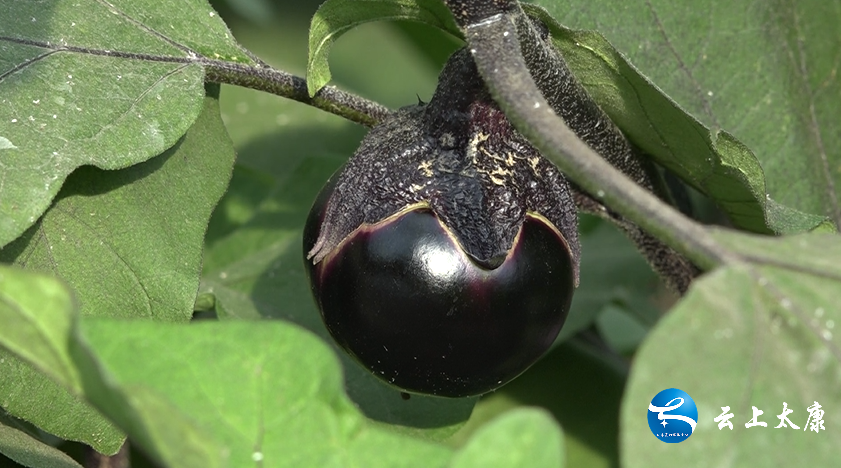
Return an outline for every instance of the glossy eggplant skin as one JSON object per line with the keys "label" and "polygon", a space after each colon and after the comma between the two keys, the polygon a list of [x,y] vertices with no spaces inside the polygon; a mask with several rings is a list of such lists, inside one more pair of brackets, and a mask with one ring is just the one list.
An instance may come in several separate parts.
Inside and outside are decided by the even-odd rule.
{"label": "glossy eggplant skin", "polygon": [[[449,397],[462,397],[482,394],[503,385],[524,371],[549,349],[566,319],[573,292],[573,266],[567,245],[559,232],[539,217],[528,215],[508,255],[497,268],[489,269],[479,265],[464,252],[455,238],[431,211],[422,206],[398,214],[375,225],[362,227],[347,238],[336,252],[317,264],[307,262],[312,288],[327,329],[341,347],[376,376],[405,391]],[[322,209],[315,206],[306,225],[305,248],[314,245]]]}

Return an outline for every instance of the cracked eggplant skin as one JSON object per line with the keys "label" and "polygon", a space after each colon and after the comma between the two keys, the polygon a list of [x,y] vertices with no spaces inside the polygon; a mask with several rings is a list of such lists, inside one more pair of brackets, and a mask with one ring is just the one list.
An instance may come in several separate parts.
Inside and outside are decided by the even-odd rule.
{"label": "cracked eggplant skin", "polygon": [[515,130],[487,92],[467,50],[455,53],[443,70],[431,102],[397,110],[369,132],[352,158],[330,179],[317,198],[304,228],[304,257],[311,288],[327,329],[340,347],[380,379],[404,391],[447,397],[463,397],[483,394],[504,385],[536,362],[550,347],[564,323],[578,279],[579,248],[575,202],[565,177]]}
{"label": "cracked eggplant skin", "polygon": [[[346,239],[335,254],[308,268],[312,287],[328,331],[342,348],[377,377],[405,391],[449,397],[463,397],[483,394],[505,384],[526,370],[549,349],[566,319],[573,291],[573,264],[565,243],[558,231],[539,218],[527,215],[513,246],[501,265],[491,270],[477,264],[460,247],[454,237],[429,209],[419,208],[401,213],[377,224],[359,229]],[[307,226],[315,227],[321,211],[316,207]],[[306,233],[306,245],[314,245],[316,234],[313,229]]]}

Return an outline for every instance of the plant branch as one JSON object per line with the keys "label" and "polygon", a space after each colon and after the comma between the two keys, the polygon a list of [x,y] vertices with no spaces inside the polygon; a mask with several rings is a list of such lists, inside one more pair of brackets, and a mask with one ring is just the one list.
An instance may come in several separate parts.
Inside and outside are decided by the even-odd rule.
{"label": "plant branch", "polygon": [[525,15],[514,1],[491,16],[479,17],[472,15],[459,18],[478,69],[495,99],[518,130],[571,179],[589,193],[597,195],[600,201],[686,256],[702,269],[709,269],[738,260],[738,255],[716,241],[703,226],[686,217],[634,182],[611,165],[579,138],[554,112],[538,88],[530,74],[520,48],[516,24],[518,15]]}
{"label": "plant branch", "polygon": [[245,65],[223,61],[205,60],[205,65],[208,81],[236,85],[267,92],[307,104],[369,127],[376,125],[390,112],[387,108],[379,104],[331,86],[326,86],[319,90],[313,97],[309,96],[305,79],[265,65]]}

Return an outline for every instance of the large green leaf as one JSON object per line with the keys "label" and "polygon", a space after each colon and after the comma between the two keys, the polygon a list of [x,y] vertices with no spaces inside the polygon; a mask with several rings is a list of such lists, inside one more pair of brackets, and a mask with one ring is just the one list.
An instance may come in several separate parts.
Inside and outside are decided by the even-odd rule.
{"label": "large green leaf", "polygon": [[[841,457],[841,421],[831,416],[841,413],[841,398],[836,390],[841,384],[841,339],[835,327],[841,320],[837,305],[841,299],[841,240],[836,234],[804,235],[779,239],[757,238],[721,231],[716,238],[749,254],[749,262],[717,270],[698,281],[679,305],[659,323],[638,352],[623,405],[621,448],[627,468],[683,465],[736,467],[808,465],[829,466]],[[656,393],[671,386],[687,391],[697,404],[700,419],[692,438],[682,444],[664,444],[649,433],[645,416],[647,405]],[[817,401],[825,412],[825,431],[815,432],[805,425],[809,415],[807,409]],[[784,401],[793,412],[788,418],[801,429],[777,428]],[[732,430],[713,421],[727,405],[733,415]],[[744,427],[753,416],[752,406],[765,412],[759,419],[768,427]]]}
{"label": "large green leaf", "polygon": [[22,465],[33,468],[82,468],[79,464],[63,452],[37,439],[12,422],[7,420],[0,413],[0,453]]}
{"label": "large green leaf", "polygon": [[[65,350],[67,336],[72,330],[72,313],[75,309],[75,302],[63,284],[43,274],[0,265],[0,376],[0,403],[5,411],[22,416],[54,434],[70,440],[84,440],[101,452],[115,453],[124,440],[122,434],[94,410],[71,395],[67,388],[77,394],[82,387],[77,370]],[[44,375],[33,369],[32,365],[47,371]],[[22,361],[11,352],[29,361],[30,365]],[[18,437],[9,443],[23,443]]]}
{"label": "large green leaf", "polygon": [[490,468],[520,467],[547,468],[559,468],[565,466],[561,432],[552,418],[543,410],[523,408],[506,413],[490,422],[475,433],[473,437],[452,460],[450,468],[462,468],[479,466]]}
{"label": "large green leaf", "polygon": [[[66,385],[57,383],[54,375],[47,376],[26,362],[4,349],[0,348],[0,373],[4,378],[0,380],[0,403],[3,409],[28,421],[46,431],[63,439],[83,442],[91,446],[101,453],[110,454],[116,453],[124,442],[124,434],[88,403],[78,398],[66,389]],[[45,309],[38,309],[39,314]]]}
{"label": "large green leaf", "polygon": [[55,347],[69,332],[72,326],[70,313],[76,308],[73,299],[64,286],[51,277],[6,266],[0,266],[0,322],[3,326],[0,330],[5,348],[40,367],[53,369],[57,372],[53,379],[65,383],[72,388],[78,387],[79,378],[71,361]]}
{"label": "large green leaf", "polygon": [[251,62],[243,50],[234,42],[225,25],[204,0],[125,0],[106,2],[84,0],[72,2],[57,0],[34,2],[26,0],[8,0],[0,3],[0,165],[0,247],[21,235],[47,208],[69,173],[83,164],[108,169],[120,169],[154,157],[173,145],[185,133],[201,111],[204,92],[204,68],[197,63],[201,57],[232,61]]}
{"label": "large green leaf", "polygon": [[129,432],[130,436],[168,466],[241,466],[262,461],[262,466],[328,466],[336,463],[354,466],[390,466],[398,460],[419,466],[440,466],[449,453],[442,447],[382,432],[369,426],[343,393],[339,367],[334,355],[320,340],[297,327],[279,322],[258,324],[246,322],[228,323],[207,322],[190,326],[104,321],[84,321],[82,329],[100,365],[86,376],[86,392],[100,402],[106,401],[108,414]]}
{"label": "large green leaf", "polygon": [[[203,236],[212,210],[226,188],[235,155],[221,121],[216,97],[206,97],[202,114],[176,146],[150,161],[118,171],[105,171],[89,167],[82,168],[71,175],[50,210],[22,237],[0,250],[0,259],[59,276],[74,288],[82,315],[120,317],[145,317],[168,321],[186,321],[191,317],[201,268]],[[62,437],[87,442],[107,453],[119,449],[120,433],[111,429],[107,438],[101,434],[109,425],[81,402],[76,401],[55,384],[12,357],[0,361],[2,372],[18,378],[0,380],[0,396],[7,411]],[[52,320],[37,307],[33,306],[34,316]],[[34,294],[30,300],[37,301],[39,296]]]}
{"label": "large green leaf", "polygon": [[509,411],[526,406],[539,407],[549,411],[557,422],[564,428],[563,435],[566,467],[607,468],[618,466],[619,411],[627,372],[627,365],[617,361],[615,356],[583,340],[573,339],[565,342],[554,349],[526,372],[494,393],[484,396],[477,405],[470,420],[448,443],[461,447],[490,421]]}
{"label": "large green leaf", "polygon": [[[781,204],[821,217],[829,216],[837,227],[841,222],[841,210],[837,188],[841,183],[840,135],[834,129],[841,113],[833,98],[840,90],[834,71],[841,43],[835,35],[841,12],[829,3],[816,0],[788,3],[711,0],[687,4],[658,0],[611,1],[595,3],[536,0],[566,27],[598,31],[674,102],[651,100],[653,90],[637,86],[636,77],[599,35],[585,32],[568,32],[563,50],[570,55],[570,65],[616,120],[626,117],[622,127],[638,140],[649,125],[649,152],[659,140],[670,144],[659,152],[692,160],[683,164],[704,165],[698,151],[710,147],[714,165],[709,181],[720,179],[720,174],[733,173],[748,184],[733,192],[730,202],[746,202],[747,188],[762,206],[766,194]],[[774,219],[776,204],[770,200],[765,208],[771,227],[779,232],[793,232],[808,227],[808,217],[792,223]],[[686,121],[668,122],[676,103],[703,123],[702,127]],[[765,178],[764,189],[753,156],[725,132],[730,132],[747,145],[761,164]],[[613,68],[612,73],[587,77],[588,72]],[[723,165],[716,169],[718,157]]]}

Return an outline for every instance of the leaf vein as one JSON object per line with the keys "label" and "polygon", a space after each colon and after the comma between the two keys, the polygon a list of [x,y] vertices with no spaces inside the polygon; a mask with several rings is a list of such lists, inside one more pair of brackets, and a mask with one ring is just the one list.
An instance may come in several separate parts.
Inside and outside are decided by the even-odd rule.
{"label": "leaf vein", "polygon": [[[101,245],[113,254],[115,258],[119,260],[123,265],[142,292],[145,300],[145,308],[149,316],[153,316],[152,304],[152,300],[141,278],[137,275],[132,267],[120,254],[114,245],[105,237],[96,235],[101,241]],[[78,217],[70,210],[65,209],[61,204],[56,204],[53,208],[81,225],[93,234],[97,234],[97,230],[84,221],[82,218]]]}

